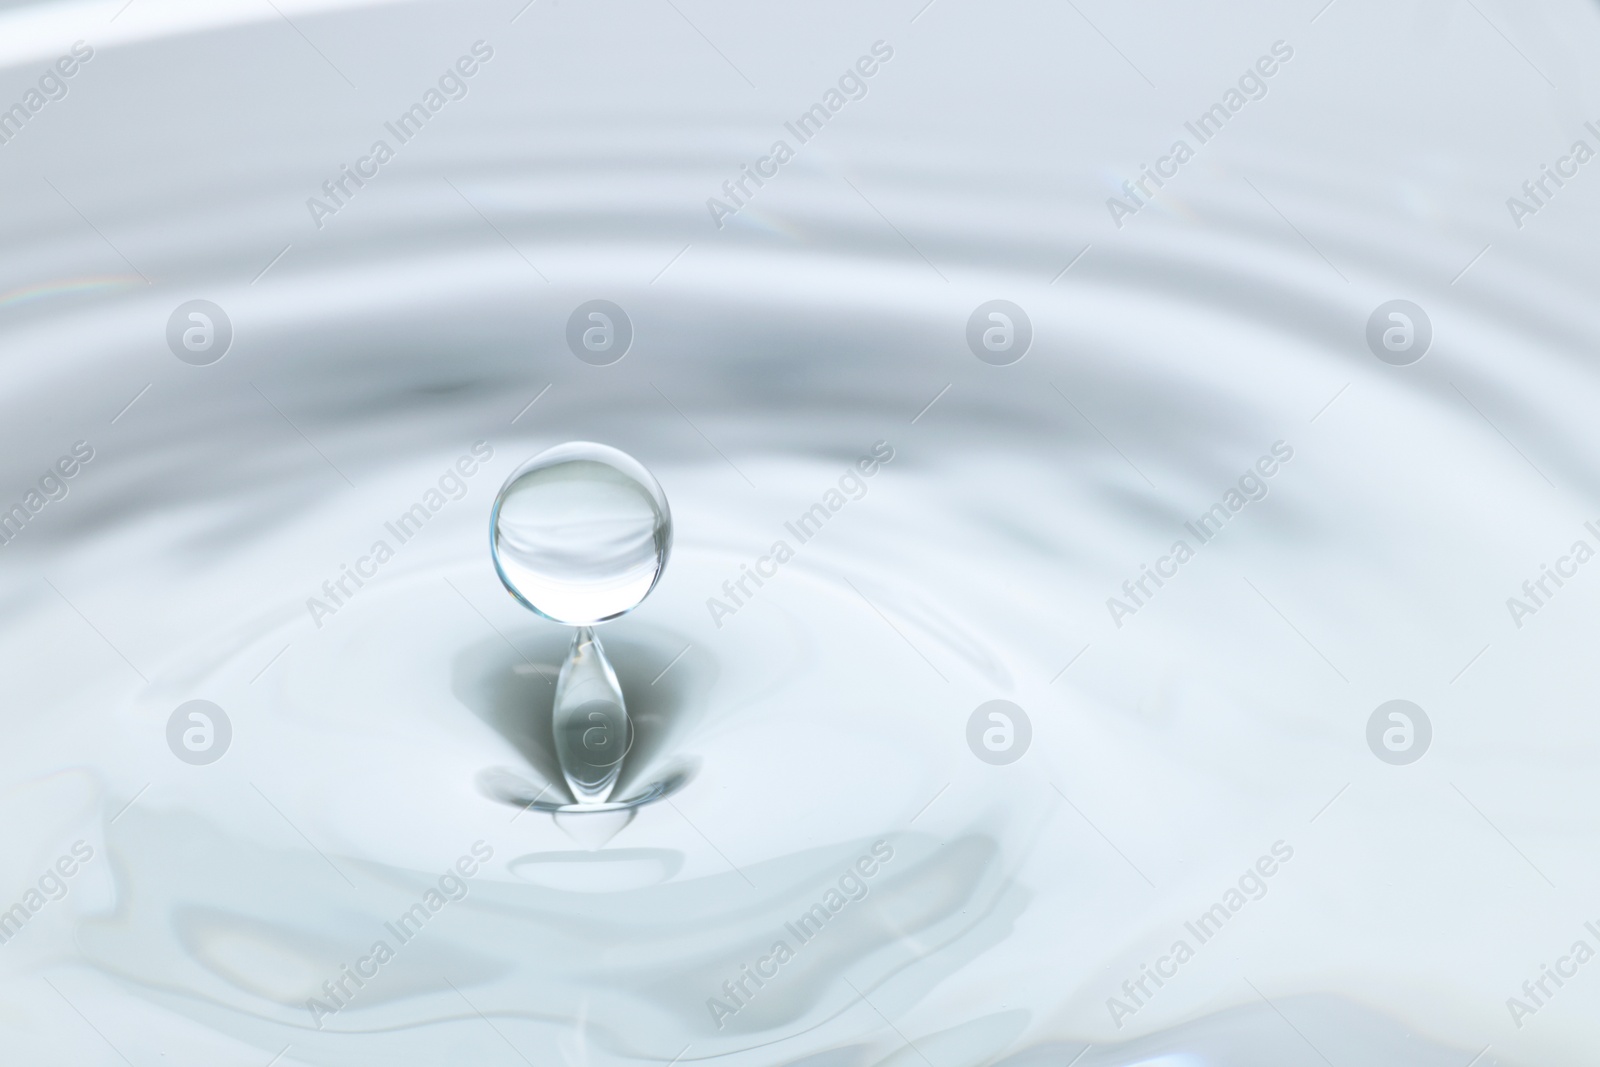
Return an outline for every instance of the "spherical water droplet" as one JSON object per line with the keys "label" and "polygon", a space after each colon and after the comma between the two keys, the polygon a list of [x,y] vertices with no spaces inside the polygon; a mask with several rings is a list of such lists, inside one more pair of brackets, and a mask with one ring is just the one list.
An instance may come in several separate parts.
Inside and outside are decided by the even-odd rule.
{"label": "spherical water droplet", "polygon": [[499,492],[491,517],[491,547],[499,578],[518,600],[540,615],[571,626],[591,625],[617,617],[635,608],[657,583],[670,553],[672,533],[669,506],[659,483],[642,464],[620,450],[591,442],[569,442],[544,451],[513,473]]}

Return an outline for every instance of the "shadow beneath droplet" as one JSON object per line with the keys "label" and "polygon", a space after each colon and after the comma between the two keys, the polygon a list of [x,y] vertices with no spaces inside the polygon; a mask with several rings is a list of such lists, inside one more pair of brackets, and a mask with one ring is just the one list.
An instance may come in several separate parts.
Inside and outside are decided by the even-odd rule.
{"label": "shadow beneath droplet", "polygon": [[[572,630],[553,626],[507,633],[508,640],[490,638],[459,652],[452,667],[451,692],[475,715],[507,740],[527,766],[486,768],[478,777],[480,790],[498,801],[526,806],[528,789],[512,786],[520,778],[545,800],[563,804],[574,801],[561,773],[552,731],[555,683],[572,638]],[[653,627],[620,621],[597,630],[622,689],[631,726],[631,743],[611,799],[620,800],[650,792],[658,781],[684,778],[692,772],[694,761],[681,752],[682,741],[703,712],[718,673],[714,659],[701,648],[689,648],[687,638]]]}

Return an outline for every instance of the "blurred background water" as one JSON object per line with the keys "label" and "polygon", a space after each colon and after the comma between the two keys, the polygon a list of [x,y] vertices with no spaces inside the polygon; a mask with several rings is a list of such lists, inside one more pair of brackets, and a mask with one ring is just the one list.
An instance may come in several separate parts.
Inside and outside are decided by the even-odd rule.
{"label": "blurred background water", "polygon": [[[1574,944],[1600,949],[1592,660],[1600,580],[1573,552],[1596,513],[1593,229],[1600,192],[1573,142],[1599,149],[1592,4],[1415,2],[723,5],[687,0],[0,3],[0,121],[0,510],[11,508],[0,578],[5,744],[0,745],[0,1032],[10,1062],[41,1064],[686,1063],[856,1065],[1589,1064],[1600,976]],[[516,799],[558,780],[543,727],[569,634],[506,596],[488,559],[488,510],[503,479],[537,451],[574,438],[623,448],[659,478],[674,512],[674,557],[651,598],[602,632],[639,733],[619,790],[675,774],[676,792],[632,815],[556,819]],[[1397,298],[1422,310],[1426,354],[1397,366],[1368,347],[1369,318]],[[596,299],[620,308],[632,337],[611,363],[569,347],[569,319]],[[999,299],[1021,308],[1031,338],[1017,359],[968,346],[975,309]],[[1431,728],[1400,755],[1368,739],[1375,708],[1412,700]],[[1003,698],[1027,716],[998,757],[974,708]],[[792,530],[820,502],[826,524]]]}

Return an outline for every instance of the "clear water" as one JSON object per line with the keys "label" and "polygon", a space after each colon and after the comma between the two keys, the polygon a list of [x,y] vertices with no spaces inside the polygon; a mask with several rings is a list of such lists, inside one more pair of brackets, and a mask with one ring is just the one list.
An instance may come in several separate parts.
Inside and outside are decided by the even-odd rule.
{"label": "clear water", "polygon": [[[578,627],[557,677],[550,718],[552,748],[573,802],[581,806],[605,803],[615,786],[632,739],[625,697],[592,624],[612,620],[634,609],[654,588],[669,558],[672,536],[670,510],[660,485],[638,461],[614,448],[587,442],[570,442],[539,453],[510,476],[496,498],[491,515],[491,549],[501,581],[518,600],[542,616]],[[604,316],[608,342],[611,317]]]}
{"label": "clear water", "polygon": [[670,554],[673,527],[666,498],[655,478],[636,460],[614,448],[587,442],[570,442],[542,452],[508,478],[494,504],[491,523],[491,546],[497,570],[509,591],[532,610],[554,621],[584,627],[613,619],[637,607],[657,584]]}
{"label": "clear water", "polygon": [[[289,3],[132,4],[5,5],[0,102],[17,100],[77,38],[96,56],[0,155],[0,356],[4,363],[0,504],[39,505],[0,553],[0,675],[6,682],[0,906],[28,912],[0,947],[0,1047],[17,1063],[415,1064],[1052,1065],[1587,1065],[1597,1058],[1592,963],[1516,1024],[1506,1007],[1596,921],[1596,578],[1582,568],[1516,627],[1505,606],[1596,519],[1593,203],[1581,175],[1518,230],[1504,201],[1600,112],[1587,85],[1597,30],[1589,5],[1310,4],[820,5],[755,13],[688,4]],[[671,492],[677,547],[650,598],[603,630],[634,734],[615,797],[677,774],[677,793],[607,823],[563,821],[506,799],[563,779],[549,752],[555,681],[572,635],[507,597],[483,541],[497,486],[528,458],[568,440],[604,441],[639,458]],[[1296,58],[1120,230],[1105,202],[1280,37]],[[894,59],[719,230],[704,205],[881,38]],[[319,229],[305,204],[481,38],[495,57]],[[1404,366],[1370,350],[1368,320],[1399,298],[1426,310],[1432,346]],[[574,311],[612,300],[632,322],[625,359],[585,360],[568,343]],[[1395,700],[1430,716],[1427,753],[1400,764],[1368,748],[1369,719]],[[1027,313],[1025,356],[983,359],[967,343],[973,312],[1004,299]],[[226,313],[206,355],[167,344],[173,314],[198,299]],[[1204,543],[1185,529],[1236,489],[1247,503]],[[1205,942],[1187,930],[1233,893],[1243,905]]]}
{"label": "clear water", "polygon": [[566,783],[577,804],[598,804],[610,799],[631,743],[631,729],[626,712],[626,698],[593,630],[582,626],[574,635],[572,645],[561,667],[553,700],[552,723],[553,744]]}

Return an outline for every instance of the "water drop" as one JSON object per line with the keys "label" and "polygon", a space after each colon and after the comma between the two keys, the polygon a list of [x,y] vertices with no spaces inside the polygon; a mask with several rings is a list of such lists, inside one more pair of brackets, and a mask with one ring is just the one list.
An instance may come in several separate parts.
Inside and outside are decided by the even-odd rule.
{"label": "water drop", "polygon": [[491,547],[497,572],[508,590],[522,603],[545,618],[577,628],[556,684],[552,719],[554,747],[566,782],[578,806],[605,804],[615,786],[633,736],[624,697],[614,671],[592,627],[633,610],[657,584],[671,549],[671,511],[659,483],[639,462],[615,448],[587,442],[572,442],[544,451],[513,473],[499,492],[491,517]]}
{"label": "water drop", "polygon": [[542,616],[567,625],[587,626],[613,619],[635,608],[654,587],[664,569],[671,548],[672,528],[668,504],[659,483],[637,460],[615,448],[588,442],[570,442],[542,452],[512,474],[499,493],[491,518],[491,546],[497,571],[509,591],[526,606]]}
{"label": "water drop", "polygon": [[606,802],[619,776],[623,759],[631,745],[631,725],[626,714],[624,698],[614,672],[591,627],[579,627],[557,680],[552,719],[557,757],[575,800],[581,805]]}

